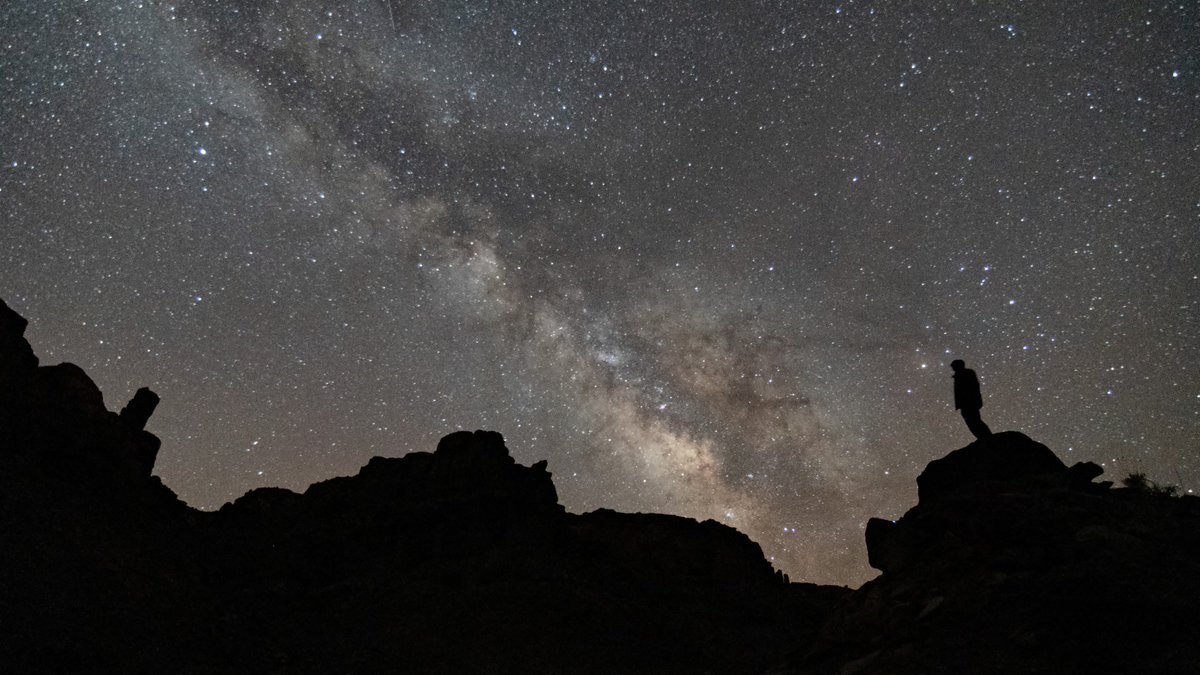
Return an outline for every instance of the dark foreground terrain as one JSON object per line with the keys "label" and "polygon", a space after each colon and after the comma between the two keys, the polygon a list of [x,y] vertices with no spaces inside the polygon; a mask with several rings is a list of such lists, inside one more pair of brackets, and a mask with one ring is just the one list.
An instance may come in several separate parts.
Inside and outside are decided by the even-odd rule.
{"label": "dark foreground terrain", "polygon": [[158,398],[144,389],[119,414],[107,411],[100,392],[82,370],[70,364],[41,367],[23,336],[26,321],[0,302],[0,660],[5,672],[319,673],[983,673],[1200,672],[1200,645],[1192,622],[1200,588],[1200,500],[1098,484],[1099,466],[1064,466],[1050,450],[1017,433],[996,434],[931,464],[919,479],[920,503],[898,522],[872,520],[867,530],[869,560],[884,574],[857,590],[786,582],[748,537],[724,525],[664,515],[564,512],[545,464],[518,466],[495,432],[458,432],[443,438],[435,452],[372,460],[355,476],[324,481],[299,494],[280,489],[256,489],[214,514],[190,509],[151,473],[160,442],[144,429]]}

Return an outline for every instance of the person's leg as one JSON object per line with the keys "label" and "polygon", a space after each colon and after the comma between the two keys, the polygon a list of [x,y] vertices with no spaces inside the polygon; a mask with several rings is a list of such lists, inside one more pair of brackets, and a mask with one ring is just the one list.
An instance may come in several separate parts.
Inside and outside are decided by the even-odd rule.
{"label": "person's leg", "polygon": [[981,419],[979,409],[962,409],[961,414],[969,429],[978,440],[991,435],[990,429]]}

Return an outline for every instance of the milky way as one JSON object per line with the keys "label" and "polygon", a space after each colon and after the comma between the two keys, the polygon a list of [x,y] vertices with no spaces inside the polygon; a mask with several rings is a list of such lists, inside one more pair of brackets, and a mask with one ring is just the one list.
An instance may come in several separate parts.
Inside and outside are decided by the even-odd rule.
{"label": "milky way", "polygon": [[1071,461],[1099,461],[1115,481],[1135,470],[1188,489],[1200,483],[1200,245],[1200,6],[1193,2],[1045,3],[689,2],[140,1],[9,2],[0,7],[0,214],[0,295],[31,321],[28,336],[45,363],[74,361],[96,378],[113,410],[145,384],[164,398],[149,428],[165,441],[155,471],[191,505],[213,509],[258,485],[293,487],[356,471],[370,457],[428,450],[453,429],[498,429],[520,462],[547,459],[566,508],[667,512],[722,521],[748,533],[793,579],[856,584],[870,577],[861,531],[868,516],[896,517],[915,502],[915,478],[927,462],[972,440],[951,402],[949,361],[961,357],[981,375],[990,427],[1022,430]]}

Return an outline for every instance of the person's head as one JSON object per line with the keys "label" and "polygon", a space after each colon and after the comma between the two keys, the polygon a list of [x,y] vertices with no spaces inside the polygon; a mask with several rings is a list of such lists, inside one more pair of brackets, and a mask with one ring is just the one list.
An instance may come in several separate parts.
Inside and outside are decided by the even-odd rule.
{"label": "person's head", "polygon": [[965,365],[964,361],[960,359],[955,359],[950,363],[950,367],[956,372],[963,369]]}

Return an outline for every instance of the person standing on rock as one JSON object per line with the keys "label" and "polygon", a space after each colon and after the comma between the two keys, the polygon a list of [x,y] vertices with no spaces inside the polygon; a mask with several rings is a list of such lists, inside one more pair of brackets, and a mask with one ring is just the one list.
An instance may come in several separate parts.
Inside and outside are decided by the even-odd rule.
{"label": "person standing on rock", "polygon": [[982,420],[980,416],[980,410],[983,404],[978,379],[974,370],[966,368],[963,359],[954,359],[950,365],[954,372],[954,396],[955,408],[960,411],[963,418],[969,429],[978,440],[991,435],[990,429]]}

